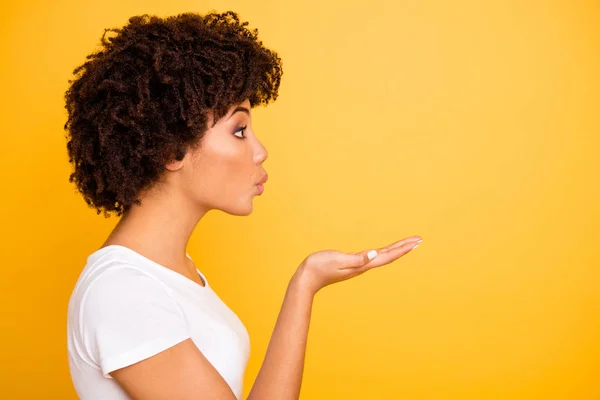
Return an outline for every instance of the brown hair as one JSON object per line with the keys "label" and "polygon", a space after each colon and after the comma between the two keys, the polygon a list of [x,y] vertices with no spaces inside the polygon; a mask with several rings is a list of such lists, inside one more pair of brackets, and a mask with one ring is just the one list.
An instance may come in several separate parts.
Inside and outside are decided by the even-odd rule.
{"label": "brown hair", "polygon": [[[208,111],[212,112],[215,124],[234,105],[249,99],[252,107],[269,103],[277,98],[282,72],[281,60],[275,52],[265,48],[257,37],[259,31],[247,29],[248,22],[240,22],[238,15],[231,11],[223,13],[210,13],[204,16],[192,12],[163,18],[145,15],[131,17],[128,24],[120,29],[106,29],[101,39],[102,48],[87,57],[88,61],[74,70],[75,77],[65,95],[68,119],[65,124],[69,162],[75,167],[68,180],[74,182],[88,205],[108,217],[111,211],[120,216],[134,204],[140,204],[138,193],[158,180],[168,162],[174,159],[181,160],[190,146],[198,145],[208,126]],[[116,32],[118,36],[105,38],[108,31]]]}

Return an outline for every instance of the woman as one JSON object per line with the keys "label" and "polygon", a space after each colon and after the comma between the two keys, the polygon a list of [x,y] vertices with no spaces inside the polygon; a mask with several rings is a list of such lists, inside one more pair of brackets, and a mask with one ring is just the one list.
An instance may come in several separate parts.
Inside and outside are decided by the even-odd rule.
{"label": "woman", "polygon": [[[68,352],[71,375],[78,395],[83,399],[240,399],[250,343],[245,326],[214,292],[185,250],[196,223],[210,210],[217,209],[233,215],[250,215],[254,196],[261,194],[268,176],[262,166],[268,155],[252,128],[251,108],[276,99],[282,73],[281,61],[275,52],[268,50],[233,12],[203,16],[189,13],[163,19],[146,15],[131,18],[115,37],[101,40],[104,47],[74,72],[78,74],[66,94],[68,141],[67,148],[74,170],[69,179],[76,184],[87,204],[106,215],[113,212],[122,217],[103,245],[90,255],[70,298],[68,313]],[[248,398],[253,399],[298,399],[313,297],[323,287],[364,273],[369,269],[390,263],[417,246],[421,237],[413,236],[379,249],[347,254],[333,249],[314,253],[305,258],[292,276],[263,363]]]}

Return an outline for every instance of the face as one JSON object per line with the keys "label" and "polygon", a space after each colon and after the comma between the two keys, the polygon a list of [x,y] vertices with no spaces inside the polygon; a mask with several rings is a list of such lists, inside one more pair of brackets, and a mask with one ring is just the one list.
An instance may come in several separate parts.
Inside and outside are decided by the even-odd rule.
{"label": "face", "polygon": [[[180,192],[191,200],[191,203],[206,211],[213,209],[218,209],[233,215],[248,215],[253,211],[253,198],[260,193],[257,184],[267,175],[262,165],[269,153],[255,135],[252,126],[250,102],[247,100],[239,104],[232,106],[226,115],[219,120],[216,125],[205,132],[200,146],[187,152],[183,160],[172,163],[166,167],[179,175],[175,180]],[[209,121],[213,121],[210,114]]]}

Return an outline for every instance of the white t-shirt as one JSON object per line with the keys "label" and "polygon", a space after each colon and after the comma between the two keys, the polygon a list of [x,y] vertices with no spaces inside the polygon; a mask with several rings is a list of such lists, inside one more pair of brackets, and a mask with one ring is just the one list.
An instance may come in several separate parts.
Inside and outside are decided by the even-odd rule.
{"label": "white t-shirt", "polygon": [[190,338],[226,381],[238,399],[242,399],[244,374],[250,351],[248,332],[241,321],[223,302],[212,289],[203,274],[198,271],[204,282],[203,286],[166,267],[154,262],[131,249],[118,245],[109,245],[90,254],[69,300],[67,329],[69,369],[77,394],[83,400],[113,400],[130,399],[108,372],[139,362]]}

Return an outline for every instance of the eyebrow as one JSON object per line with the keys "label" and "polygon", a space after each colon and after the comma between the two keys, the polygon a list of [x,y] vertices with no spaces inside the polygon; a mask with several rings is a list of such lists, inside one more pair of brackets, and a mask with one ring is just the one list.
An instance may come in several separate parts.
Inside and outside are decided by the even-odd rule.
{"label": "eyebrow", "polygon": [[248,115],[250,115],[250,111],[246,108],[241,106],[237,106],[239,107],[236,107],[229,117],[226,119],[230,119],[236,112],[244,112]]}

